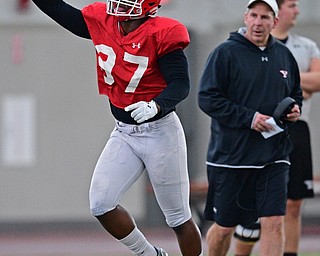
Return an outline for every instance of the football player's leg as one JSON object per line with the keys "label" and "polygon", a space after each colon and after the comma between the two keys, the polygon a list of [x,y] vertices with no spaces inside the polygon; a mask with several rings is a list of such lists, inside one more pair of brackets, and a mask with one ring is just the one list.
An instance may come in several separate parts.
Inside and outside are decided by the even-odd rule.
{"label": "football player's leg", "polygon": [[146,239],[137,227],[133,219],[125,209],[119,205],[119,201],[122,196],[134,183],[140,176],[144,170],[144,166],[140,159],[135,156],[125,141],[115,135],[119,132],[114,132],[104,149],[98,161],[92,178],[90,190],[90,208],[91,212],[99,221],[104,228],[113,236],[126,246],[132,253],[142,255],[156,255],[156,250]]}
{"label": "football player's leg", "polygon": [[[139,177],[143,170],[143,163],[130,152],[130,149],[125,141],[116,136],[114,136],[115,132],[113,134],[107,143],[96,165],[91,182],[89,196],[90,194],[90,209],[92,214],[100,220],[105,219],[102,224],[112,235],[118,239],[122,238],[133,230],[134,225],[128,217],[128,213],[122,208],[118,206],[120,199],[123,195]],[[107,221],[109,216],[116,215],[115,212],[119,213],[116,218],[116,220],[123,218],[122,222],[118,223],[115,221]],[[122,227],[118,226],[122,224],[124,225]],[[104,218],[100,216],[106,216]]]}
{"label": "football player's leg", "polygon": [[173,113],[165,118],[157,121],[157,134],[162,136],[148,141],[149,150],[145,161],[150,180],[154,189],[157,201],[161,209],[165,216],[167,224],[174,230],[177,237],[182,255],[187,256],[199,256],[202,252],[200,231],[191,218],[191,212],[189,202],[189,179],[187,169],[186,144],[183,130],[177,115]]}

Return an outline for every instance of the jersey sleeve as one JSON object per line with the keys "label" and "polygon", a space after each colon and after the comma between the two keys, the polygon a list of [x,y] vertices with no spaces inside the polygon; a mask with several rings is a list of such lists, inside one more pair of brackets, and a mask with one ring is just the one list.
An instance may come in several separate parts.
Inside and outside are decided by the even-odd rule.
{"label": "jersey sleeve", "polygon": [[105,3],[97,2],[84,7],[81,11],[83,16],[90,32],[97,26],[97,21],[103,20],[106,14],[106,5]]}
{"label": "jersey sleeve", "polygon": [[189,34],[186,27],[182,24],[180,23],[176,23],[176,24],[163,32],[162,31],[161,40],[158,46],[158,56],[161,57],[167,54],[168,53],[178,49],[184,49],[189,45],[190,41]]}

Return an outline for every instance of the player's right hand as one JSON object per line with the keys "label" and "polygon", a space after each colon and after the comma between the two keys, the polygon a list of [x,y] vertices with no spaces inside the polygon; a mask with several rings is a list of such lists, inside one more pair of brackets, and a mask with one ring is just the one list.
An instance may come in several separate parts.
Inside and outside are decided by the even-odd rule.
{"label": "player's right hand", "polygon": [[132,111],[131,116],[137,123],[141,123],[153,117],[158,113],[158,109],[155,101],[151,100],[153,101],[148,102],[144,101],[140,101],[136,103],[130,105],[126,107],[125,106],[125,111],[130,112],[128,111]]}

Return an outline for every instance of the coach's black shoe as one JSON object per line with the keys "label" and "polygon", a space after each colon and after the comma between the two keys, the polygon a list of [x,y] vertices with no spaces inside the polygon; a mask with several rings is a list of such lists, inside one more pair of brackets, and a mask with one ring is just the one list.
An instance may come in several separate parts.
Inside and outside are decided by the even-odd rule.
{"label": "coach's black shoe", "polygon": [[157,256],[169,256],[167,252],[166,252],[161,248],[156,248],[155,246],[155,248],[157,252]]}

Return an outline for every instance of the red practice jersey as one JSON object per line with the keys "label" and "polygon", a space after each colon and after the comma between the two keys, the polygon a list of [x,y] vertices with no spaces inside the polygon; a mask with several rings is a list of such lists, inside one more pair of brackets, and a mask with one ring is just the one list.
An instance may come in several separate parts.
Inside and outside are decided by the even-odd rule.
{"label": "red practice jersey", "polygon": [[178,49],[184,49],[190,42],[188,31],[184,25],[173,19],[162,17],[151,17],[134,31],[124,36],[120,31],[118,22],[115,16],[106,14],[106,3],[95,3],[82,9],[82,12],[96,50],[97,64],[97,70],[99,93],[107,95],[114,106],[122,109],[131,104],[140,101],[150,101],[160,94],[167,85],[159,69],[158,62],[159,57]]}

